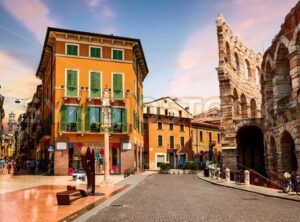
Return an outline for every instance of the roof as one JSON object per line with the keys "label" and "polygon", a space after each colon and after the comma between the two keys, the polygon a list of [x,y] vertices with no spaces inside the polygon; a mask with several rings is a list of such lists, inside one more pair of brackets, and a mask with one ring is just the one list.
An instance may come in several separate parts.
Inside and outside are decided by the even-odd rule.
{"label": "roof", "polygon": [[45,38],[42,52],[38,68],[36,74],[37,77],[41,67],[43,58],[44,57],[50,32],[60,32],[74,34],[90,36],[94,36],[102,38],[114,39],[137,42],[140,48],[145,67],[146,67],[146,72],[148,73],[149,71],[145,57],[140,39],[126,37],[111,35],[102,34],[98,33],[87,32],[74,30],[59,28],[52,27],[48,27],[47,30]]}
{"label": "roof", "polygon": [[144,103],[144,105],[145,105],[155,102],[166,99],[170,99],[171,100],[177,105],[188,113],[188,114],[192,116],[192,114],[190,112],[177,102],[176,101],[176,100],[168,96],[164,97],[162,97],[149,102]]}
{"label": "roof", "polygon": [[193,126],[197,125],[195,126],[200,126],[209,128],[220,129],[220,126],[213,124],[200,121],[196,120],[192,120],[191,122],[192,126],[195,125]]}

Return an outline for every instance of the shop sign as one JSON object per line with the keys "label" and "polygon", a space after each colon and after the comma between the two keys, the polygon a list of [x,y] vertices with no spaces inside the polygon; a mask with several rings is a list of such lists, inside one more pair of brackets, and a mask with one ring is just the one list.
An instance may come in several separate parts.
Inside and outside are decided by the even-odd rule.
{"label": "shop sign", "polygon": [[132,148],[132,144],[130,143],[122,143],[122,149],[125,150],[131,150]]}
{"label": "shop sign", "polygon": [[65,142],[57,142],[56,145],[56,149],[59,150],[66,150],[67,148],[67,143]]}

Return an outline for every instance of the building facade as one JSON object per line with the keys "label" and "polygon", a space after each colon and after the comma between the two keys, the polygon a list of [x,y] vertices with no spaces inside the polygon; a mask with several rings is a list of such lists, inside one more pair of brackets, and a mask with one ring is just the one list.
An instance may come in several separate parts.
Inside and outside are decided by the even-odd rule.
{"label": "building facade", "polygon": [[104,143],[103,129],[101,127],[102,118],[101,109],[102,100],[101,99],[104,88],[109,88],[111,92],[111,119],[112,123],[110,141],[110,170],[117,173],[122,172],[126,169],[133,171],[142,169],[142,156],[144,144],[142,132],[142,122],[143,112],[142,105],[143,83],[148,71],[140,40],[137,39],[53,28],[48,28],[40,62],[36,76],[42,80],[42,96],[41,107],[42,135],[38,143],[40,155],[45,159],[48,170],[54,168],[54,175],[66,175],[76,168],[80,168],[80,150],[83,145],[95,149],[97,161],[96,173],[100,173],[103,169]]}
{"label": "building facade", "polygon": [[192,151],[191,134],[191,124],[192,116],[187,109],[184,108],[173,99],[169,97],[164,97],[144,104],[144,119],[145,151],[144,155],[146,166],[146,168],[153,170],[158,170],[161,163],[170,163],[171,167],[180,167],[187,161],[192,161],[194,156]]}
{"label": "building facade", "polygon": [[[210,161],[219,162],[221,158],[222,151],[221,140],[221,135],[220,126],[215,124],[208,123],[203,120],[203,118],[196,118],[191,121],[192,130],[192,148],[195,159],[197,159],[201,161],[205,161],[209,160]],[[210,117],[209,121],[212,121]]]}
{"label": "building facade", "polygon": [[300,3],[298,2],[285,18],[280,30],[273,40],[271,45],[264,54],[262,65],[262,93],[263,107],[262,112],[265,141],[265,147],[266,165],[268,169],[276,173],[296,171],[300,172],[300,34],[299,30],[300,24]]}
{"label": "building facade", "polygon": [[220,90],[221,110],[222,120],[221,118],[222,134],[222,145],[223,165],[232,169],[236,169],[240,166],[245,166],[253,169],[265,168],[259,164],[264,165],[263,135],[261,125],[261,104],[262,106],[260,87],[260,77],[262,56],[248,48],[235,36],[223,15],[219,15],[216,22],[219,51],[219,65],[217,69]]}

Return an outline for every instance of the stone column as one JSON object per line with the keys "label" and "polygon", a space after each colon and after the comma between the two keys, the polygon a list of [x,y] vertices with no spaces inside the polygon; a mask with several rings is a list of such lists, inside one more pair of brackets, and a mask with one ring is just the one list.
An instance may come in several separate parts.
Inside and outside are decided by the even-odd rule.
{"label": "stone column", "polygon": [[107,181],[109,176],[109,157],[110,159],[109,154],[109,128],[107,127],[103,129],[105,130],[104,133],[104,181]]}
{"label": "stone column", "polygon": [[230,182],[230,170],[231,169],[227,168],[225,170],[225,182]]}
{"label": "stone column", "polygon": [[247,170],[245,170],[244,173],[244,184],[246,185],[250,185],[250,172]]}

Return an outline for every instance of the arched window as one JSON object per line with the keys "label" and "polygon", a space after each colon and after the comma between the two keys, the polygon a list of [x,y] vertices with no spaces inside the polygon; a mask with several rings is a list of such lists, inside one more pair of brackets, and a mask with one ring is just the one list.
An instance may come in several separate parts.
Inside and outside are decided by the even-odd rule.
{"label": "arched window", "polygon": [[234,55],[235,61],[235,65],[234,63],[236,70],[236,71],[240,71],[240,67],[239,58],[236,52]]}
{"label": "arched window", "polygon": [[260,82],[260,71],[258,67],[256,67],[255,72],[255,81],[257,85],[258,85],[262,84]]}
{"label": "arched window", "polygon": [[240,109],[239,98],[237,92],[237,91],[238,90],[234,89],[233,94],[234,110],[234,115],[235,117],[239,117],[240,115]]}
{"label": "arched window", "polygon": [[264,88],[264,95],[266,107],[265,108],[267,109],[268,113],[272,113],[274,108],[274,101],[273,94],[274,89],[273,80],[273,74],[270,63],[268,62],[266,66],[265,75],[266,81],[265,79]]}
{"label": "arched window", "polygon": [[226,49],[225,62],[226,60],[229,64],[230,63],[230,59],[231,55],[229,43],[227,41],[226,43]]}
{"label": "arched window", "polygon": [[251,117],[254,118],[256,117],[256,111],[257,107],[256,102],[254,99],[251,99],[250,103],[251,113]]}
{"label": "arched window", "polygon": [[245,77],[248,81],[250,78],[250,64],[248,60],[245,60]]}
{"label": "arched window", "polygon": [[247,102],[246,98],[244,94],[242,94],[241,97],[241,104],[242,118],[246,118],[248,117]]}

